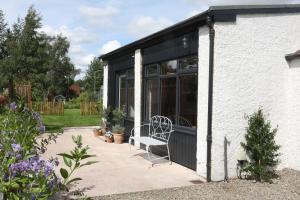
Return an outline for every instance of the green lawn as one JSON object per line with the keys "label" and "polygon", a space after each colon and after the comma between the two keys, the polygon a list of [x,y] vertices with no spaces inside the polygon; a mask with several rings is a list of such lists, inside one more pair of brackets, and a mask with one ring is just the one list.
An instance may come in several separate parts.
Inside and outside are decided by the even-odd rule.
{"label": "green lawn", "polygon": [[90,115],[84,116],[80,115],[80,110],[78,109],[65,109],[64,114],[63,116],[49,115],[42,115],[43,121],[46,127],[46,130],[52,132],[52,131],[56,131],[64,127],[75,127],[88,126],[92,126],[99,125],[100,123],[100,116],[96,115]]}

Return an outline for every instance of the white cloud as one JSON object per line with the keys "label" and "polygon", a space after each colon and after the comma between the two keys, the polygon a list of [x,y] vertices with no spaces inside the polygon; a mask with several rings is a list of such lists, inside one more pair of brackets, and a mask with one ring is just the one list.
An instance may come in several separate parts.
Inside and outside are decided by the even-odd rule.
{"label": "white cloud", "polygon": [[96,34],[89,32],[86,28],[79,26],[74,28],[70,28],[67,26],[63,25],[58,28],[59,29],[54,29],[54,28],[48,25],[44,26],[39,30],[53,36],[60,34],[68,38],[69,41],[74,44],[83,44],[96,42],[98,38],[97,38]]}
{"label": "white cloud", "polygon": [[109,41],[104,44],[103,45],[99,50],[98,50],[100,54],[105,54],[110,52],[120,47],[121,47],[121,43],[120,42],[116,40],[111,40],[113,41]]}
{"label": "white cloud", "polygon": [[128,33],[138,38],[142,37],[160,30],[174,23],[170,20],[166,18],[162,17],[155,19],[153,17],[149,16],[142,16],[138,18],[129,23],[128,28]]}
{"label": "white cloud", "polygon": [[110,6],[97,7],[91,6],[81,5],[79,8],[80,13],[85,16],[89,23],[95,25],[103,25],[108,24],[112,21],[110,19],[111,17],[119,14],[119,10],[116,7]]}

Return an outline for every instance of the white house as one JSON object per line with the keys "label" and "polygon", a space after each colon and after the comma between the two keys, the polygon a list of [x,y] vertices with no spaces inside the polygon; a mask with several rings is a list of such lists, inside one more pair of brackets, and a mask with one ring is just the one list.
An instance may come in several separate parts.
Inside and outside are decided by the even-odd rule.
{"label": "white house", "polygon": [[[104,72],[104,106],[126,106],[127,117],[125,124],[128,132],[134,125],[138,125],[148,120],[150,116],[157,114],[166,116],[172,119],[176,131],[171,137],[171,156],[173,161],[197,171],[198,174],[214,181],[223,180],[225,175],[224,164],[224,138],[228,138],[227,157],[229,177],[236,177],[236,170],[237,158],[240,151],[240,142],[243,140],[247,123],[243,115],[253,113],[261,106],[271,121],[273,126],[279,125],[276,141],[281,145],[281,162],[279,168],[287,167],[300,170],[300,53],[295,51],[300,50],[300,5],[271,5],[267,6],[224,6],[210,7],[207,11],[104,55],[99,58],[108,62]],[[158,154],[163,150],[156,149]],[[139,134],[144,134],[142,129]]]}

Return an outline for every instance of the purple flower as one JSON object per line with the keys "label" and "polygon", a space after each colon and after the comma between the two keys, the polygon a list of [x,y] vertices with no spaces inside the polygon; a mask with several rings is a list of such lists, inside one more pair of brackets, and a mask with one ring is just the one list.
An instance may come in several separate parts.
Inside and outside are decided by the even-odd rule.
{"label": "purple flower", "polygon": [[43,125],[40,125],[39,128],[39,132],[41,133],[45,133],[46,129],[47,128]]}
{"label": "purple flower", "polygon": [[22,149],[22,147],[18,144],[12,144],[11,146],[14,152],[20,152]]}
{"label": "purple flower", "polygon": [[35,120],[39,123],[43,122],[42,121],[42,119],[39,113],[37,112],[33,112],[32,115]]}
{"label": "purple flower", "polygon": [[10,104],[10,109],[14,111],[15,109],[16,111],[17,106],[15,102],[14,102]]}
{"label": "purple flower", "polygon": [[0,152],[3,148],[3,145],[1,143],[0,146]]}

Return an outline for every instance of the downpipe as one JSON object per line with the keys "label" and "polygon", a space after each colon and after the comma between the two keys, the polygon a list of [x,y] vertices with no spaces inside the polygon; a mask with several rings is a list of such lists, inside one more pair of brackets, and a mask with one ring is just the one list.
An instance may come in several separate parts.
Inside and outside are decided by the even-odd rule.
{"label": "downpipe", "polygon": [[208,98],[208,110],[207,131],[207,182],[211,182],[211,167],[212,147],[212,123],[213,103],[213,84],[214,64],[214,43],[215,35],[214,24],[212,16],[208,16],[207,19],[207,23],[209,30],[209,71]]}

